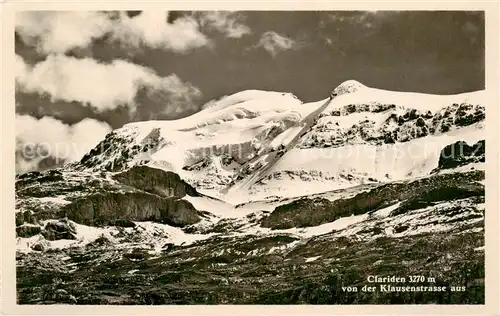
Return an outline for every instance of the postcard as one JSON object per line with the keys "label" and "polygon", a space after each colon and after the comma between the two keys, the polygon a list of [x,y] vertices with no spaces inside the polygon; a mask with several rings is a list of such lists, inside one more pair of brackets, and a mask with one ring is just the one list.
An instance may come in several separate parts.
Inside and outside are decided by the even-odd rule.
{"label": "postcard", "polygon": [[5,314],[219,314],[223,313],[270,314],[394,313],[399,314],[496,314],[498,306],[498,3],[457,4],[447,3],[324,3],[307,1],[264,3],[78,3],[3,3],[3,163],[3,296]]}

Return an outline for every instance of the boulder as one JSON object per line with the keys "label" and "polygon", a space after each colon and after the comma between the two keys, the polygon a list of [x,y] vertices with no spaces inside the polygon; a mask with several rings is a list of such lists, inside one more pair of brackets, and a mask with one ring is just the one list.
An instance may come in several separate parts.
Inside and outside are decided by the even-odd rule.
{"label": "boulder", "polygon": [[58,221],[52,221],[46,224],[43,230],[42,235],[48,240],[72,239],[76,239],[76,226],[67,219],[63,219]]}
{"label": "boulder", "polygon": [[112,243],[105,235],[101,235],[95,240],[88,244],[87,243],[87,247],[101,246],[108,245],[112,244]]}
{"label": "boulder", "polygon": [[44,252],[45,251],[49,248],[50,244],[46,239],[41,236],[38,241],[31,246],[31,249],[38,251]]}
{"label": "boulder", "polygon": [[23,213],[24,222],[36,225],[38,225],[38,222],[32,211],[29,210],[24,212]]}

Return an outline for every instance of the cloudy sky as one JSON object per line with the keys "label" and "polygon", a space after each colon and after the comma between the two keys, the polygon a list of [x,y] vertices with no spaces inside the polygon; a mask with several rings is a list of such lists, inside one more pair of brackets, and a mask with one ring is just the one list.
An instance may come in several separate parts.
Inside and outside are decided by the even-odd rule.
{"label": "cloudy sky", "polygon": [[[16,17],[15,51],[16,55],[16,172],[48,168],[57,162],[76,160],[111,130],[131,121],[180,118],[200,110],[206,102],[246,89],[257,89],[292,92],[304,101],[315,101],[326,97],[335,86],[348,79],[355,79],[366,85],[384,89],[442,94],[450,94],[484,89],[484,14],[480,12],[390,12],[386,11],[260,12],[145,12],[138,11],[116,12],[45,12],[19,12]],[[41,158],[26,154],[26,145],[37,144],[52,151]],[[66,145],[64,150],[52,150],[59,145]],[[66,150],[70,144],[79,150]]]}

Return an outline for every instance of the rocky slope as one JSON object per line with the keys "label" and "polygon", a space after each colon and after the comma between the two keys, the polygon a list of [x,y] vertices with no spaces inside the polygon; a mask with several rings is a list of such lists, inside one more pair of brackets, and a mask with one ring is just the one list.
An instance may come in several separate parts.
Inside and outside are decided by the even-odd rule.
{"label": "rocky slope", "polygon": [[[16,212],[18,299],[20,304],[215,304],[268,304],[412,303],[479,304],[484,303],[484,225],[485,103],[483,91],[447,96],[385,91],[367,87],[355,81],[347,81],[333,90],[332,98],[305,104],[289,93],[246,91],[221,99],[197,114],[181,120],[132,123],[112,132],[80,161],[55,170],[22,174],[16,177]],[[422,275],[426,278],[417,285],[447,286],[444,292],[385,292],[381,288],[372,294],[361,291],[369,275],[396,276]]]}

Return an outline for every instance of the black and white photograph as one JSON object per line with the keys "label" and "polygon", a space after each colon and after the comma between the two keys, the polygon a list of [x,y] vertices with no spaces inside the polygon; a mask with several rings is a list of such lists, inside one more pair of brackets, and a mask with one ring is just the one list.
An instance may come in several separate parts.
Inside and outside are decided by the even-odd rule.
{"label": "black and white photograph", "polygon": [[485,305],[485,218],[499,209],[489,209],[485,195],[487,166],[498,158],[486,155],[487,122],[497,100],[489,98],[485,78],[485,10],[387,10],[169,10],[167,5],[158,10],[24,10],[15,12],[14,35],[15,118],[11,118],[15,133],[15,204],[8,211],[15,220],[15,296],[17,305],[472,305]]}

